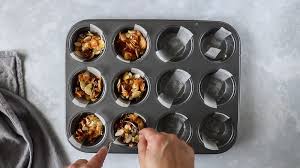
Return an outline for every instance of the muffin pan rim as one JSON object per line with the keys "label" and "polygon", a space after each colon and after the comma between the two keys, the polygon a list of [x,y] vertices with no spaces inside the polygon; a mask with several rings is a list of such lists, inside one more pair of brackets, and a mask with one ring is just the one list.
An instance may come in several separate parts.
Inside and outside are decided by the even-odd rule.
{"label": "muffin pan rim", "polygon": [[[194,35],[193,39],[197,39],[197,37],[204,34],[204,30],[207,29],[208,30],[216,26],[222,26],[230,29],[236,41],[236,47],[233,55],[226,60],[226,63],[222,64],[217,63],[200,58],[194,58],[202,55],[201,53],[197,53],[200,48],[197,46],[197,42],[194,40],[194,49],[192,53],[185,59],[181,61],[177,62],[170,62],[163,64],[157,56],[153,52],[153,47],[149,50],[149,54],[143,61],[129,65],[122,65],[122,63],[118,63],[122,68],[132,66],[142,70],[150,78],[149,81],[155,85],[156,81],[154,76],[155,72],[148,75],[149,69],[142,67],[147,61],[151,60],[158,64],[158,66],[165,65],[167,67],[162,68],[162,72],[167,70],[179,68],[184,70],[191,74],[194,85],[194,91],[198,90],[198,84],[199,78],[203,78],[203,74],[207,74],[209,72],[203,72],[198,74],[190,73],[191,68],[187,67],[187,64],[191,63],[191,60],[195,59],[197,60],[201,60],[203,65],[207,65],[216,69],[222,68],[230,72],[235,71],[231,74],[233,74],[236,80],[236,93],[233,97],[234,101],[226,102],[229,103],[217,110],[223,110],[229,107],[226,106],[235,106],[234,111],[236,110],[234,119],[238,124],[238,113],[240,94],[239,95],[240,75],[240,42],[239,37],[236,31],[228,24],[223,22],[217,21],[181,20],[86,20],[78,22],[73,27],[79,26],[77,24],[83,25],[87,23],[91,23],[96,25],[102,29],[104,35],[108,36],[106,43],[106,48],[108,52],[112,49],[109,45],[110,37],[111,33],[106,34],[106,30],[99,26],[98,21],[100,25],[109,22],[118,22],[119,25],[138,24],[144,27],[148,32],[153,39],[151,41],[155,40],[157,33],[159,29],[151,30],[149,32],[149,23],[154,23],[154,25],[159,22],[160,28],[164,26],[167,27],[170,25],[178,25],[178,27],[181,25],[187,28],[193,32],[195,36]],[[100,57],[103,59],[90,62],[86,62],[80,63],[69,59],[71,58],[66,57],[66,63],[71,63],[74,65],[69,67],[70,68],[82,65],[97,66],[101,64],[102,66],[106,58],[111,56],[111,54],[106,53]],[[196,103],[192,101],[193,102],[187,102],[188,104],[177,107],[172,107],[168,110],[178,110],[183,109],[190,105],[192,106]],[[154,100],[148,100],[153,98],[153,92],[151,92],[149,97],[144,103],[151,105],[159,103],[158,101]],[[107,93],[104,97],[105,101],[97,104],[96,106],[102,105],[108,102],[112,98],[108,98],[109,92],[109,86],[107,86]],[[205,27],[202,33],[195,33],[195,27],[203,26]],[[204,151],[200,149],[196,145],[194,148],[197,153],[212,153],[209,151]],[[106,79],[109,83],[111,81],[110,77],[106,74],[102,74]],[[199,94],[195,94],[193,93],[190,99],[199,98]],[[234,67],[230,67],[225,64],[233,64],[235,62],[238,66]],[[129,108],[134,111],[140,109],[139,107],[133,107]],[[115,61],[115,56],[114,59],[111,59],[113,64],[119,62],[119,60]],[[204,110],[212,111],[213,110],[204,106]],[[163,108],[157,108],[165,111],[169,109]],[[96,107],[91,106],[90,109],[95,110]],[[155,89],[152,84],[149,88]],[[127,153],[131,153],[133,152],[123,151],[123,152]],[[117,30],[118,26],[111,31]],[[66,67],[66,78],[68,75]],[[122,152],[117,150],[111,152]],[[186,115],[191,115],[188,111]],[[230,111],[229,114],[226,115],[233,115]],[[193,128],[196,123],[192,123]],[[68,56],[68,50],[65,55]],[[146,112],[151,116],[153,114]],[[153,120],[153,117],[150,117],[150,120]],[[108,67],[104,68],[104,72]],[[92,151],[84,151],[87,152],[94,152]],[[162,110],[160,114],[164,113]],[[199,101],[198,104],[202,104]],[[116,108],[114,105],[112,108]],[[118,108],[117,111],[121,111]],[[185,24],[189,25],[186,27]],[[195,26],[191,29],[189,28]],[[68,107],[69,102],[67,102]],[[209,69],[204,70],[208,71]],[[144,111],[142,114],[144,115]],[[155,115],[154,111],[153,115]],[[156,58],[149,58],[154,57]]]}

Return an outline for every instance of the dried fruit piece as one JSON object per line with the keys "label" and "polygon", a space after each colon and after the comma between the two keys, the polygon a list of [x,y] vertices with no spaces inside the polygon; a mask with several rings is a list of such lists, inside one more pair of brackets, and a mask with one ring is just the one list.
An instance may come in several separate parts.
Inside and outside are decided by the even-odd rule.
{"label": "dried fruit piece", "polygon": [[[146,125],[145,121],[137,114],[135,113],[128,113],[123,115],[115,122],[114,126],[115,136],[118,137],[120,142],[126,144],[130,147],[136,146],[139,140],[138,132],[147,126]],[[130,123],[134,124],[136,126],[131,125]]]}
{"label": "dried fruit piece", "polygon": [[93,102],[97,100],[101,94],[103,89],[102,79],[100,76],[100,78],[96,76],[88,71],[86,71],[79,73],[77,76],[74,95],[77,98],[82,98],[88,101],[89,101]]}
{"label": "dried fruit piece", "polygon": [[126,60],[134,61],[141,57],[145,52],[147,47],[147,42],[145,38],[140,31],[136,30],[129,30],[126,32],[121,32],[119,33],[115,43],[118,53]]}
{"label": "dried fruit piece", "polygon": [[105,45],[105,43],[102,37],[101,37],[97,34],[89,31],[79,35],[78,38],[74,44],[75,50],[75,54],[83,59],[89,60],[94,58],[95,56],[100,54],[104,51]]}
{"label": "dried fruit piece", "polygon": [[78,126],[74,134],[75,139],[80,143],[92,144],[100,137],[104,135],[104,126],[100,119],[95,115],[93,114],[91,114],[86,116],[79,121]]}
{"label": "dried fruit piece", "polygon": [[138,101],[144,97],[147,90],[146,83],[145,79],[138,74],[134,74],[131,72],[126,72],[120,76],[116,85],[116,89],[117,93],[119,93],[121,98],[125,100],[134,101]]}

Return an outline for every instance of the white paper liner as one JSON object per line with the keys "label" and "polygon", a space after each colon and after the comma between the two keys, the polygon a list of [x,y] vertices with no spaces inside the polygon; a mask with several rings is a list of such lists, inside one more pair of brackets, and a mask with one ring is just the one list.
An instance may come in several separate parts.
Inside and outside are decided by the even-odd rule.
{"label": "white paper liner", "polygon": [[136,68],[131,68],[131,72],[135,74],[139,74],[143,79],[145,76],[144,72]]}
{"label": "white paper liner", "polygon": [[221,49],[213,47],[210,47],[206,53],[204,55],[212,59],[215,59],[221,51]]}
{"label": "white paper liner", "polygon": [[223,69],[219,69],[218,71],[213,74],[212,73],[212,77],[213,77],[222,81],[226,81],[227,79],[232,77],[232,74],[229,72]]}
{"label": "white paper liner", "polygon": [[115,102],[122,107],[129,107],[130,103],[130,101],[126,101],[120,98],[117,98]]}
{"label": "white paper liner", "polygon": [[[232,74],[229,72],[223,69],[219,69],[218,71],[213,74],[212,73],[212,77],[219,80],[223,82],[225,82],[227,79],[232,77]],[[207,93],[207,91],[205,91],[204,94],[204,103],[210,107],[215,108],[217,108],[217,104],[215,98],[214,98]]]}
{"label": "white paper liner", "polygon": [[193,33],[189,30],[186,28],[182,26],[180,26],[180,28],[177,34],[177,38],[182,42],[183,46],[186,46],[189,41],[190,41],[193,36]]}
{"label": "white paper liner", "polygon": [[181,122],[180,121],[180,125],[181,126],[177,127],[176,134],[177,135],[179,136],[182,131],[180,130],[183,130],[185,123],[187,120],[187,118],[183,118],[185,119]]}
{"label": "white paper liner", "polygon": [[[212,59],[215,59],[217,56],[221,51],[219,48],[221,45],[223,40],[224,41],[228,36],[232,35],[232,33],[223,27],[221,27],[214,35],[212,39],[211,40],[211,44],[215,45],[214,46],[214,47],[209,48],[204,55]],[[226,58],[226,55],[225,56]]]}
{"label": "white paper liner", "polygon": [[[105,128],[106,129],[106,123],[103,117],[100,115],[96,113],[92,113],[99,118]],[[105,133],[106,131],[105,129]]]}
{"label": "white paper liner", "polygon": [[85,108],[88,104],[89,102],[85,100],[74,98],[73,98],[72,102],[76,105],[80,107]]}
{"label": "white paper liner", "polygon": [[134,25],[134,30],[137,30],[141,32],[146,39],[147,36],[147,31],[141,26],[137,24]]}
{"label": "white paper liner", "polygon": [[77,141],[76,140],[72,134],[71,138],[70,136],[68,140],[69,140],[70,143],[71,141],[71,145],[72,143],[75,147],[80,148],[82,147],[82,144]]}
{"label": "white paper liner", "polygon": [[[191,39],[193,37],[193,33],[189,30],[182,26],[180,26],[179,31],[178,31],[176,36],[174,40],[176,42],[177,38],[180,42],[174,43],[174,44],[169,42],[170,48],[178,49],[171,55],[166,51],[165,50],[167,49],[161,49],[156,51],[157,56],[164,62],[167,62],[174,58],[177,54],[179,52],[184,48]],[[179,43],[181,44],[178,44]]]}
{"label": "white paper liner", "polygon": [[223,116],[218,118],[221,122],[225,123],[226,121],[230,119],[227,115],[217,112],[216,111],[215,115],[219,115]]}
{"label": "white paper liner", "polygon": [[205,91],[204,96],[204,103],[208,106],[212,108],[217,108],[217,103],[215,99],[207,93]]}
{"label": "white paper liner", "polygon": [[222,42],[223,41],[229,36],[232,34],[232,33],[223,27],[221,27],[214,35],[211,41],[212,44],[214,44],[214,46],[219,47],[221,46]]}
{"label": "white paper liner", "polygon": [[122,56],[118,55],[116,56],[117,58],[118,59],[124,62],[128,63],[132,62],[129,60],[125,60]]}
{"label": "white paper liner", "polygon": [[232,33],[223,27],[222,27],[214,34],[214,38],[215,38],[220,41],[226,40],[224,39],[226,38],[232,34]]}
{"label": "white paper liner", "polygon": [[97,69],[93,67],[87,67],[87,70],[91,73],[98,77],[98,78],[102,78],[102,76],[101,72]]}
{"label": "white paper liner", "polygon": [[219,150],[219,149],[216,143],[208,139],[205,135],[201,135],[203,144],[204,144],[205,148],[212,150]]}
{"label": "white paper liner", "polygon": [[83,60],[77,57],[75,53],[76,52],[72,52],[71,51],[70,56],[77,61],[82,62],[83,62]]}
{"label": "white paper liner", "polygon": [[163,50],[158,50],[157,49],[156,54],[159,58],[160,59],[164,62],[167,62],[171,59],[173,58],[167,57],[166,58],[167,53]]}
{"label": "white paper liner", "polygon": [[167,96],[162,93],[158,96],[158,101],[164,106],[167,108],[170,108],[172,106],[173,100],[174,99],[171,99]]}
{"label": "white paper liner", "polygon": [[91,32],[97,33],[98,35],[103,36],[103,32],[100,28],[93,24],[90,24],[89,27]]}
{"label": "white paper liner", "polygon": [[[176,69],[165,86],[162,93],[160,93],[158,97],[158,101],[164,106],[169,109],[172,105],[174,100],[182,88],[189,79],[190,79],[191,75],[185,71],[184,71],[180,69]],[[168,93],[166,95],[166,92],[170,92]]]}

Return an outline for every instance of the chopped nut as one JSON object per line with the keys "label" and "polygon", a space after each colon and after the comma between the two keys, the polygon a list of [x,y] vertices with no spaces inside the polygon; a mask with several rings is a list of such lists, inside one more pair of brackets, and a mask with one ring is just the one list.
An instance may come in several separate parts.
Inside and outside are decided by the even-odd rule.
{"label": "chopped nut", "polygon": [[103,89],[101,88],[103,87],[102,83],[102,79],[97,77],[93,74],[88,71],[84,71],[84,72],[78,74],[77,76],[77,80],[76,82],[74,96],[77,98],[82,98],[88,101],[92,101],[93,102],[97,100],[101,94]]}
{"label": "chopped nut", "polygon": [[[120,142],[126,144],[130,147],[136,146],[139,140],[138,132],[142,129],[146,127],[146,123],[144,121],[138,114],[134,113],[127,113],[119,118],[114,125],[115,136],[120,138],[118,138]],[[133,124],[137,126],[134,126],[130,124],[127,123],[129,122]]]}
{"label": "chopped nut", "polygon": [[119,33],[115,44],[116,46],[116,48],[119,54],[126,60],[134,61],[141,57],[145,52],[147,47],[147,42],[145,38],[140,31],[136,30],[129,30],[126,32],[121,32]]}
{"label": "chopped nut", "polygon": [[77,56],[87,60],[94,58],[95,56],[100,54],[104,51],[105,45],[105,43],[103,39],[98,35],[94,33],[92,33],[88,31],[88,32],[80,34],[77,40],[74,44],[75,48],[75,53]]}
{"label": "chopped nut", "polygon": [[91,144],[95,142],[98,138],[104,135],[104,126],[100,119],[95,115],[94,114],[90,114],[80,120],[80,121],[74,135],[75,139],[80,143],[84,143]]}
{"label": "chopped nut", "polygon": [[115,134],[115,136],[120,136],[124,134],[124,130],[122,129],[121,129],[117,130],[117,132]]}
{"label": "chopped nut", "polygon": [[121,75],[115,87],[116,87],[117,94],[118,93],[119,93],[121,98],[125,100],[130,100],[138,101],[144,97],[147,89],[146,88],[146,82],[144,78],[143,78],[138,74],[134,74],[131,72],[125,72],[125,73]]}

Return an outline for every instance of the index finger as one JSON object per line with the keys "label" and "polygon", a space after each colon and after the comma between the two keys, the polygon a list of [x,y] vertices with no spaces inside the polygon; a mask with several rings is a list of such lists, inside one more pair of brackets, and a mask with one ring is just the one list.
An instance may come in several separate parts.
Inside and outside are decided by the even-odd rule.
{"label": "index finger", "polygon": [[147,141],[148,141],[150,137],[154,137],[153,136],[158,134],[158,132],[157,132],[152,128],[146,128],[142,129],[140,132],[139,130],[139,134],[143,135]]}
{"label": "index finger", "polygon": [[88,165],[94,168],[94,167],[97,168],[102,167],[103,165],[103,163],[105,159],[108,152],[107,148],[106,147],[102,147],[88,162],[87,165]]}

